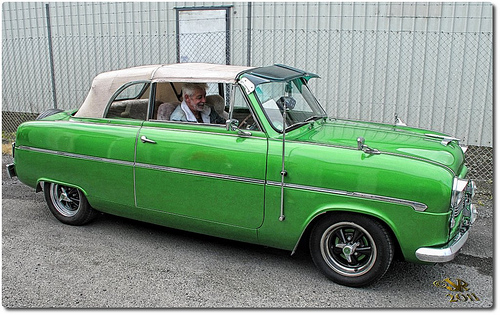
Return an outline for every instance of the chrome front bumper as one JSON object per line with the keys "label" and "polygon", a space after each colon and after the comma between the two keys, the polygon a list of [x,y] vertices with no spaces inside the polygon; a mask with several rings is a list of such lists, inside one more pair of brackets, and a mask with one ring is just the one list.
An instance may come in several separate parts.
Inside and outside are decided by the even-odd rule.
{"label": "chrome front bumper", "polygon": [[476,207],[473,205],[471,205],[471,209],[470,220],[466,230],[458,234],[447,244],[443,247],[439,248],[431,247],[424,247],[417,249],[416,253],[416,257],[421,261],[426,262],[435,262],[433,263],[447,262],[453,260],[456,256],[467,240],[469,235],[470,227],[476,219],[478,214]]}

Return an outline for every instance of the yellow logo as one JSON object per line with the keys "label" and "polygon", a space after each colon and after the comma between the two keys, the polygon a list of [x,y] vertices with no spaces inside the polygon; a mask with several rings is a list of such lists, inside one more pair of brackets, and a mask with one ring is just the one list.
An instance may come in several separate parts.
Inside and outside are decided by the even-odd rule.
{"label": "yellow logo", "polygon": [[[454,281],[449,278],[446,278],[442,280],[437,280],[433,282],[433,285],[439,288],[444,288],[455,293],[453,294],[446,294],[446,296],[450,298],[450,302],[456,302],[477,301],[481,300],[477,296],[477,295],[469,291],[469,284],[463,280],[458,278]],[[466,292],[468,293],[461,293]]]}
{"label": "yellow logo", "polygon": [[456,279],[457,281],[456,283],[454,282],[449,278],[445,278],[444,280],[440,281],[438,280],[433,283],[435,287],[440,287],[448,289],[450,291],[458,291],[460,292],[469,291],[468,287],[468,283],[460,279]]}

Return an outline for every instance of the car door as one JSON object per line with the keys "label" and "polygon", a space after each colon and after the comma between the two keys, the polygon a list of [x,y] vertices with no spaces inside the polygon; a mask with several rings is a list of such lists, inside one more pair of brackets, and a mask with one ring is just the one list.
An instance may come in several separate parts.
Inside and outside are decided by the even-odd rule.
{"label": "car door", "polygon": [[[135,180],[136,203],[139,208],[159,211],[208,222],[249,229],[256,229],[262,224],[264,209],[264,195],[266,168],[267,138],[264,132],[252,129],[251,135],[242,136],[236,131],[228,131],[224,125],[154,121],[152,120],[144,123],[138,135],[136,151]],[[240,106],[247,106],[243,97],[239,93]]]}
{"label": "car door", "polygon": [[54,170],[52,173],[58,175],[52,180],[77,185],[84,190],[93,207],[108,212],[122,213],[125,208],[134,207],[133,188],[133,178],[134,152],[136,136],[147,115],[150,81],[131,81],[118,89],[109,101],[102,118],[90,118],[74,117],[70,119],[70,123],[61,124],[46,129],[52,135],[50,143],[55,144],[54,151],[65,153],[58,154],[61,158],[52,162]]}

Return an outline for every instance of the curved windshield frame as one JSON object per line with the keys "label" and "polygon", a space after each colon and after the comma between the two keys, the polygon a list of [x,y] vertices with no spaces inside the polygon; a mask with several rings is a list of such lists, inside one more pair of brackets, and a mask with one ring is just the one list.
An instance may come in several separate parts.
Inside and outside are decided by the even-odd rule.
{"label": "curved windshield frame", "polygon": [[290,131],[318,119],[327,117],[326,113],[308,87],[307,82],[304,78],[297,78],[287,81],[274,81],[262,83],[256,86],[255,93],[260,103],[267,118],[274,129],[279,132],[283,132],[283,114],[285,108],[285,131]]}

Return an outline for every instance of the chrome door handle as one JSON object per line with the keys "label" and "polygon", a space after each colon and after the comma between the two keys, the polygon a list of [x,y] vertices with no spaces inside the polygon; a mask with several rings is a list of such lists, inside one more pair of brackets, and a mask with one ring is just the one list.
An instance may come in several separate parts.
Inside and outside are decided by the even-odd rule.
{"label": "chrome door handle", "polygon": [[156,144],[156,141],[149,139],[145,136],[141,136],[140,138],[141,142],[145,143],[149,143]]}

